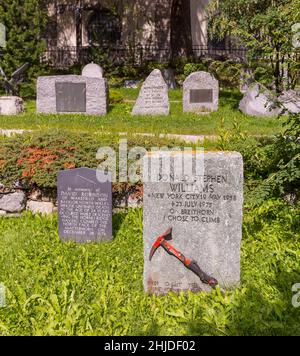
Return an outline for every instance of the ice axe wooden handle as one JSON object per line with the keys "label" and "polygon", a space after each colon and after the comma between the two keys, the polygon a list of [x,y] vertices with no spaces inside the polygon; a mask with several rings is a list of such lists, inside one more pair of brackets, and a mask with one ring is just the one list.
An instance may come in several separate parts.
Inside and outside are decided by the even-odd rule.
{"label": "ice axe wooden handle", "polygon": [[185,266],[193,272],[199,277],[202,282],[202,283],[207,284],[213,288],[214,288],[218,285],[218,281],[214,278],[205,273],[199,266],[196,261],[191,261],[189,265]]}

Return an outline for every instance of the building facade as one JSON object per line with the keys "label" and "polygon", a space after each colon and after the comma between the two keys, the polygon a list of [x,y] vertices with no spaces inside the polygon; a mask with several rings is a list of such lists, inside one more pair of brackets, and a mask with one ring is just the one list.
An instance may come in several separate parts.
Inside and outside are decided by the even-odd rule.
{"label": "building facade", "polygon": [[78,61],[79,57],[84,61],[88,61],[92,48],[98,48],[104,51],[109,51],[110,55],[119,60],[130,60],[136,63],[147,60],[169,60],[176,57],[198,55],[208,50],[210,46],[207,33],[208,21],[205,10],[210,0],[80,0],[57,0],[49,3],[48,10],[51,19],[47,31],[47,59],[56,62],[56,65],[66,66]]}

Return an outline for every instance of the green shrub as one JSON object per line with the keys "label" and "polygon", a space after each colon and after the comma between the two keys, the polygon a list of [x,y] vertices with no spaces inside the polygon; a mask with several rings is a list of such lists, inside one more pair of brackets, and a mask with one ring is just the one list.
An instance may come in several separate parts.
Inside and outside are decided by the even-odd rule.
{"label": "green shrub", "polygon": [[184,74],[186,77],[195,72],[200,71],[206,71],[207,69],[207,67],[202,63],[187,63],[184,67]]}
{"label": "green shrub", "polygon": [[272,197],[281,197],[292,196],[291,202],[295,203],[300,197],[300,152],[299,129],[299,115],[292,115],[290,119],[285,124],[289,126],[285,133],[273,138],[260,138],[248,137],[242,134],[236,125],[230,131],[223,129],[220,130],[219,148],[223,150],[234,150],[239,152],[243,155],[245,168],[245,173],[247,192],[247,202],[253,206],[259,206],[266,200]]}
{"label": "green shrub", "polygon": [[237,63],[229,60],[225,61],[212,61],[209,66],[209,71],[215,75],[215,76],[219,81],[222,86],[231,87],[239,87],[240,81],[240,77],[242,72],[243,66],[241,63]]}

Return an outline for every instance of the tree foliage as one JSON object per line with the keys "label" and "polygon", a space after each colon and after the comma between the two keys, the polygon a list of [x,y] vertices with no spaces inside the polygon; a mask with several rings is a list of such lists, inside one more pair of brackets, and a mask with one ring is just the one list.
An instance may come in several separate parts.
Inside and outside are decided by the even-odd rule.
{"label": "tree foliage", "polygon": [[285,86],[284,79],[288,71],[290,81],[288,85],[294,87],[299,77],[299,50],[297,55],[297,50],[293,44],[293,38],[295,35],[293,31],[293,26],[300,21],[300,2],[296,0],[221,0],[223,1],[213,0],[209,8],[211,35],[220,39],[229,36],[240,39],[245,45],[249,51],[249,62],[257,68],[258,59],[264,61],[264,67],[265,78],[262,78],[269,84],[274,81],[278,92]]}
{"label": "tree foliage", "polygon": [[0,7],[0,22],[4,24],[6,28],[6,32],[7,36],[6,41],[6,47],[1,49],[0,64],[8,75],[12,74],[16,69],[26,62],[27,62],[31,65],[26,77],[30,78],[35,75],[41,67],[40,61],[40,57],[45,48],[43,37],[47,22],[47,12],[45,2],[41,0],[1,0]]}

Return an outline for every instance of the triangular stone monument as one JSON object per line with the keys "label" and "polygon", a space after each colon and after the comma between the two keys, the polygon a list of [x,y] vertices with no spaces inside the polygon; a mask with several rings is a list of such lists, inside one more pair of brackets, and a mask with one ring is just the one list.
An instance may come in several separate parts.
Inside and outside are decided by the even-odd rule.
{"label": "triangular stone monument", "polygon": [[160,70],[156,69],[150,74],[144,83],[142,87],[138,98],[132,112],[133,115],[169,115],[170,109],[169,99],[168,94],[168,87],[164,79]]}

